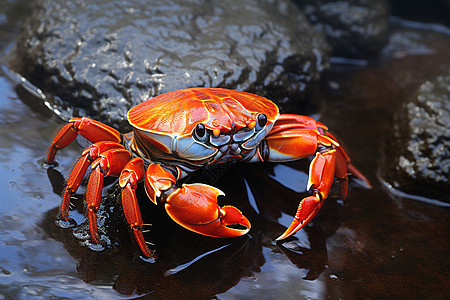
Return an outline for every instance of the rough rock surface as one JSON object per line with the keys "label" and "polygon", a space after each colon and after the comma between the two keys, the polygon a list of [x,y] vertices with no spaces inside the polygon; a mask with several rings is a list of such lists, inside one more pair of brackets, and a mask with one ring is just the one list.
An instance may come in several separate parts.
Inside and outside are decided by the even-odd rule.
{"label": "rough rock surface", "polygon": [[323,0],[297,0],[296,2],[302,9],[309,20],[319,30],[326,34],[328,41],[333,49],[333,54],[337,56],[366,58],[377,54],[387,42],[389,26],[388,25],[389,5],[387,0],[369,1],[371,0],[347,0],[343,1]]}
{"label": "rough rock surface", "polygon": [[425,82],[420,87],[418,91],[412,96],[410,101],[402,106],[394,115],[394,126],[392,130],[392,135],[386,144],[386,159],[383,172],[384,179],[395,188],[412,195],[418,195],[443,201],[450,203],[450,83],[450,72]]}
{"label": "rough rock surface", "polygon": [[119,1],[96,0],[92,1],[41,0],[37,2],[33,13],[24,26],[24,30],[17,42],[16,53],[19,58],[12,66],[49,96],[54,106],[64,119],[74,116],[89,116],[117,127],[124,127],[126,113],[129,108],[153,96],[177,89],[197,86],[229,88],[253,92],[268,97],[281,104],[291,99],[302,100],[309,83],[319,77],[321,72],[328,67],[327,51],[329,47],[321,34],[314,30],[297,6],[288,1],[258,0],[232,1],[181,0],[148,2],[143,0]]}

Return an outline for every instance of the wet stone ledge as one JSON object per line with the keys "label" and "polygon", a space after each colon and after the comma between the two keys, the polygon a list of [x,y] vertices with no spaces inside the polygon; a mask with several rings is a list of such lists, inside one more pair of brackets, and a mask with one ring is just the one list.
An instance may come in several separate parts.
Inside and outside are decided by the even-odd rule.
{"label": "wet stone ledge", "polygon": [[394,115],[394,125],[386,145],[383,172],[384,179],[396,189],[408,194],[421,196],[450,203],[450,82],[450,71],[423,83],[415,94],[411,96],[409,101],[403,105]]}
{"label": "wet stone ledge", "polygon": [[169,91],[196,86],[229,88],[257,93],[277,101],[281,106],[290,100],[303,103],[309,84],[320,77],[320,73],[327,68],[329,47],[321,34],[313,28],[297,6],[286,0],[204,1],[152,1],[150,6],[146,0],[118,1],[85,1],[41,0],[36,3],[32,15],[27,21],[16,44],[14,56],[19,58],[10,65],[49,96],[51,103],[65,120],[73,116],[88,116],[117,127],[126,127],[125,115],[129,108],[153,96]]}

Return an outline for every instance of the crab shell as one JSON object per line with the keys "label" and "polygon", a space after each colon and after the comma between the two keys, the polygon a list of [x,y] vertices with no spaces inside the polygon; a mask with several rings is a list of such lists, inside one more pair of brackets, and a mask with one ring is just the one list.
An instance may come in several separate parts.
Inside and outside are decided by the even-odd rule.
{"label": "crab shell", "polygon": [[[250,150],[256,147],[270,131],[279,114],[278,107],[271,101],[263,97],[248,93],[225,89],[215,88],[190,88],[171,92],[154,97],[132,108],[127,115],[128,121],[134,128],[137,135],[168,155],[176,156],[185,160],[194,161],[212,159],[220,150],[224,153],[235,151],[236,156],[242,150]],[[200,137],[195,131],[200,122],[205,127],[205,136]],[[267,120],[264,125],[258,119],[260,114],[264,114]],[[233,156],[233,152],[227,156]]]}

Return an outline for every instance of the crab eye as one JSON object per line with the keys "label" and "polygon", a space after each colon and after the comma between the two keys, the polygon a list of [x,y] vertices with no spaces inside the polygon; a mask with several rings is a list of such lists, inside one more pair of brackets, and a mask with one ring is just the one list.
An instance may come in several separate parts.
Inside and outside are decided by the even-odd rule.
{"label": "crab eye", "polygon": [[267,123],[267,116],[265,114],[261,113],[259,115],[258,113],[256,125],[256,130],[261,130]]}
{"label": "crab eye", "polygon": [[207,134],[205,126],[202,123],[198,123],[196,127],[194,133],[195,138],[196,138],[201,141],[205,141],[206,140]]}

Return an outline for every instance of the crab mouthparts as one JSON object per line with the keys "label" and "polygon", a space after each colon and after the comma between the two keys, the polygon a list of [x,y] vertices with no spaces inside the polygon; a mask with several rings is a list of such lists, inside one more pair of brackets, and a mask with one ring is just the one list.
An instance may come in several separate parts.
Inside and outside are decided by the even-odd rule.
{"label": "crab mouthparts", "polygon": [[227,144],[223,146],[220,147],[219,150],[223,155],[229,154],[232,155],[239,155],[241,152],[241,148],[240,150],[239,144],[235,143],[230,143],[232,144]]}

